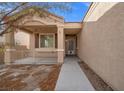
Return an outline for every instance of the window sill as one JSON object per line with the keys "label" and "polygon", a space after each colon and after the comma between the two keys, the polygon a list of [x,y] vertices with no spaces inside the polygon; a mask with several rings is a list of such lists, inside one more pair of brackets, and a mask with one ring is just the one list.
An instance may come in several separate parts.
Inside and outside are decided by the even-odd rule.
{"label": "window sill", "polygon": [[56,52],[58,50],[55,48],[35,48],[35,51],[42,52]]}

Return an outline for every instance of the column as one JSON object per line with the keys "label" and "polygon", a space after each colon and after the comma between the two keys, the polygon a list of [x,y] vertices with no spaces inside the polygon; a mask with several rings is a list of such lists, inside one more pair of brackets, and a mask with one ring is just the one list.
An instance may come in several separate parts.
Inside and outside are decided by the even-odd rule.
{"label": "column", "polygon": [[4,35],[5,37],[5,52],[4,57],[5,55],[4,60],[5,64],[8,64],[6,65],[11,64],[11,62],[14,62],[16,58],[15,51],[16,53],[15,44],[14,31],[14,29],[10,29],[8,30],[12,30]]}
{"label": "column", "polygon": [[15,44],[14,33],[14,31],[12,31],[5,34],[5,42],[6,48],[14,48]]}
{"label": "column", "polygon": [[57,34],[58,36],[58,61],[61,65],[64,61],[64,31],[63,26],[58,26]]}
{"label": "column", "polygon": [[35,58],[35,35],[36,34],[32,33],[30,35],[30,48],[32,57]]}

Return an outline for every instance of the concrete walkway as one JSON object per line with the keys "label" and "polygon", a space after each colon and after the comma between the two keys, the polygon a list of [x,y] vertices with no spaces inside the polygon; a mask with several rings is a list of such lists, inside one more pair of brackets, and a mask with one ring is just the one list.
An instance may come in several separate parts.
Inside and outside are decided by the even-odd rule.
{"label": "concrete walkway", "polygon": [[93,91],[94,89],[93,87],[87,78],[77,62],[78,62],[79,59],[75,57],[70,57],[66,58],[64,63],[61,69],[60,73],[56,86],[55,90],[58,91]]}

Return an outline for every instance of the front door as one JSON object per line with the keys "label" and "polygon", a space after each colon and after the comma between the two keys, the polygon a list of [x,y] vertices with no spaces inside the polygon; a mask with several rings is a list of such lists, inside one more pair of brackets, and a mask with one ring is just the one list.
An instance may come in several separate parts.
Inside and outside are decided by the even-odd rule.
{"label": "front door", "polygon": [[66,42],[66,55],[76,55],[76,42],[75,38],[69,38],[71,39],[67,39]]}

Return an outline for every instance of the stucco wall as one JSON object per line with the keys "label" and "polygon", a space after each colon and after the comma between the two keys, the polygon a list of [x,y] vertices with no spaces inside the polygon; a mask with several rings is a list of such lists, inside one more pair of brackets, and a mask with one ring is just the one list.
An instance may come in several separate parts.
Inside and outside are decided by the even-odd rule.
{"label": "stucco wall", "polygon": [[5,41],[5,37],[4,36],[0,36],[0,44],[4,42]]}
{"label": "stucco wall", "polygon": [[28,57],[30,57],[32,53],[32,52],[27,49],[26,50],[23,46],[21,49],[21,46],[18,50],[18,48],[14,49],[6,49],[4,55],[5,53],[4,60],[5,64],[9,64],[14,62],[15,60],[22,59]]}
{"label": "stucco wall", "polygon": [[[84,26],[82,31],[78,34],[78,47],[80,51],[78,51],[78,54],[81,59],[82,60],[88,64],[102,79],[106,82],[115,90],[124,90],[124,3],[115,3],[117,4],[109,3],[99,3],[92,13],[91,13],[88,21],[85,20]],[[101,13],[99,12],[105,12],[97,18],[97,19],[93,20],[94,16],[93,18],[92,15],[97,17],[98,13]],[[107,8],[108,8],[106,12],[103,10]],[[111,6],[113,7],[108,7]],[[89,20],[92,19],[91,21]]]}
{"label": "stucco wall", "polygon": [[15,31],[15,42],[17,45],[21,45],[26,46],[29,50],[30,45],[29,47],[29,34],[20,30],[19,29],[16,33]]}
{"label": "stucco wall", "polygon": [[1,52],[0,50],[0,64],[3,64],[4,62],[4,52]]}
{"label": "stucco wall", "polygon": [[44,51],[45,52],[41,51],[35,51],[35,57],[40,58],[57,58],[57,52],[56,52],[48,51],[50,52]]}

